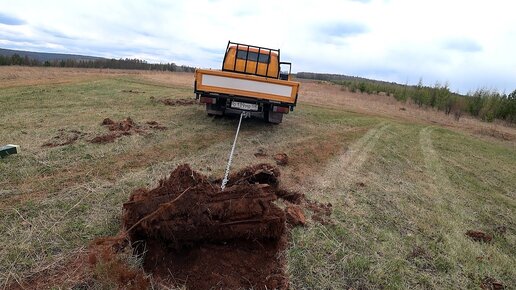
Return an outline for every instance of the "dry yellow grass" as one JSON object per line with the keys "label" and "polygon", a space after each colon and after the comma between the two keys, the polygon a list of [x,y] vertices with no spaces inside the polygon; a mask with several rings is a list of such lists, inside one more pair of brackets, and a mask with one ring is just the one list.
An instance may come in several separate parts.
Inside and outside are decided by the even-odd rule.
{"label": "dry yellow grass", "polygon": [[498,139],[504,141],[510,141],[514,146],[516,139],[516,129],[498,122],[488,123],[482,121],[468,116],[463,116],[459,121],[455,121],[452,115],[447,116],[443,112],[430,109],[420,108],[416,105],[410,102],[403,103],[398,101],[393,96],[367,94],[365,93],[355,93],[342,89],[342,86],[326,82],[307,80],[300,80],[302,84],[300,92],[300,101],[314,105],[331,107],[359,113],[382,116],[424,124],[438,125],[452,129],[466,131],[469,133],[493,139]]}
{"label": "dry yellow grass", "polygon": [[[365,114],[381,116],[410,121],[418,123],[434,124],[457,130],[466,131],[471,134],[494,140],[508,141],[512,145],[516,144],[516,128],[498,122],[487,123],[468,116],[463,116],[457,123],[452,116],[447,116],[442,112],[431,109],[420,108],[416,105],[410,102],[403,103],[398,101],[391,96],[349,92],[340,86],[328,82],[300,79],[301,84],[299,102],[341,109]],[[53,84],[60,84],[123,76],[130,77],[169,87],[193,87],[194,77],[193,73],[164,72],[132,70],[96,69],[68,68],[48,68],[34,67],[2,66],[0,70],[0,88],[32,85]]]}
{"label": "dry yellow grass", "polygon": [[0,66],[0,88],[52,84],[62,84],[75,82],[88,81],[99,79],[103,79],[111,77],[131,76],[165,85],[184,86],[193,86],[193,74],[189,73],[165,72],[134,70],[100,69],[72,68],[38,67],[8,66]]}

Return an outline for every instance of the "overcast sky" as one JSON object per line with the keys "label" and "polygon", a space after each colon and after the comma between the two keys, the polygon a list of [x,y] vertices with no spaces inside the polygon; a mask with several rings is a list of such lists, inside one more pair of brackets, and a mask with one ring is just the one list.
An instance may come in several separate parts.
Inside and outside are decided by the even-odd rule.
{"label": "overcast sky", "polygon": [[170,1],[160,0],[132,1],[124,0],[82,1],[0,0],[0,48],[80,54],[119,58],[140,58],[152,62],[171,62],[199,67],[220,68],[223,55],[228,40],[281,49],[282,61],[292,61],[294,72],[305,71],[335,73],[413,84],[422,78],[424,85],[448,82],[452,90],[464,93],[479,88],[496,89],[502,92],[510,92],[516,89],[516,1],[506,0],[477,1],[473,0],[369,0],[267,1],[263,0],[247,1],[208,0],[198,1]]}

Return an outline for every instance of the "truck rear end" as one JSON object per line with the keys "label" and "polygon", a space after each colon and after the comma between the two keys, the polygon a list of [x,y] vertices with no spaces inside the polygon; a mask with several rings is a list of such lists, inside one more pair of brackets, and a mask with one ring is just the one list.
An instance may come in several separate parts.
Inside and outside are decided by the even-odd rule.
{"label": "truck rear end", "polygon": [[221,71],[200,69],[196,70],[194,89],[196,96],[201,102],[206,104],[206,110],[209,115],[222,115],[226,113],[239,113],[243,111],[249,111],[252,115],[263,117],[271,123],[281,123],[283,115],[293,110],[297,102],[299,83],[291,80],[290,63],[280,62],[280,51],[272,49],[229,42],[226,51]]}

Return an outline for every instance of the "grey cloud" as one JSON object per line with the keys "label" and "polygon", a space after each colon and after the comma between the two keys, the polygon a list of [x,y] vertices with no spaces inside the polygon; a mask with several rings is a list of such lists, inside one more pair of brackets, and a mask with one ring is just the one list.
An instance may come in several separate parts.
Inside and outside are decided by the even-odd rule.
{"label": "grey cloud", "polygon": [[22,25],[26,23],[24,20],[17,18],[13,16],[8,15],[4,13],[0,12],[0,24],[11,25]]}
{"label": "grey cloud", "polygon": [[319,27],[319,31],[318,31],[321,35],[325,35],[335,37],[346,37],[365,33],[369,30],[364,24],[360,23],[349,22],[347,23],[337,23],[327,24]]}
{"label": "grey cloud", "polygon": [[76,39],[68,35],[58,31],[50,29],[45,28],[41,28],[40,31],[52,36],[57,37],[55,38],[70,39]]}
{"label": "grey cloud", "polygon": [[452,39],[454,40],[449,40],[444,43],[444,47],[447,49],[460,51],[463,52],[475,52],[482,51],[482,46],[478,43],[475,41],[471,39]]}

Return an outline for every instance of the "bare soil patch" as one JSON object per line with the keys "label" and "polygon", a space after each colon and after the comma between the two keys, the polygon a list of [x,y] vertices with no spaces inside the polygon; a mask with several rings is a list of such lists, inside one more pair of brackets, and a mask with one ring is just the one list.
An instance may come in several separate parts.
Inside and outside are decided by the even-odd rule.
{"label": "bare soil patch", "polygon": [[109,118],[105,118],[100,125],[107,127],[110,132],[106,134],[99,135],[88,141],[94,143],[101,144],[110,143],[121,137],[136,134],[148,134],[147,129],[165,130],[168,128],[161,125],[155,121],[150,121],[146,122],[146,125],[141,125],[135,122],[128,116],[126,119],[116,122]]}
{"label": "bare soil patch", "polygon": [[152,102],[156,102],[161,103],[168,106],[185,106],[197,104],[197,101],[194,99],[182,98],[184,99],[174,99],[170,98],[160,99],[156,99],[155,97],[151,96],[150,99]]}
{"label": "bare soil patch", "polygon": [[63,146],[75,143],[78,140],[88,134],[84,133],[78,130],[73,130],[59,129],[57,135],[55,136],[50,140],[42,145],[42,147],[54,147]]}

